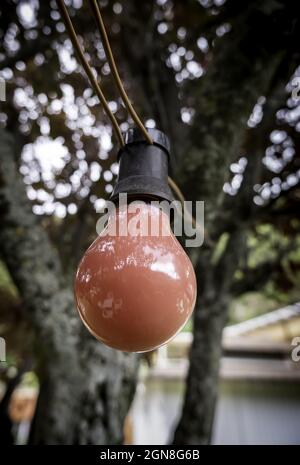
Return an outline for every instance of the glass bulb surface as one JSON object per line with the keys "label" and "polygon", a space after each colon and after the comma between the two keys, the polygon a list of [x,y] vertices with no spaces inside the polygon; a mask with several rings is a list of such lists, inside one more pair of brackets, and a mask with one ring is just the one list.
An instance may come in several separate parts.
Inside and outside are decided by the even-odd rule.
{"label": "glass bulb surface", "polygon": [[[194,308],[196,297],[196,278],[191,262],[171,230],[168,215],[152,204],[142,204],[138,219],[136,213],[130,213],[127,206],[120,207],[111,216],[106,227],[87,250],[80,263],[75,277],[75,294],[78,311],[85,325],[94,336],[105,344],[113,348],[129,352],[143,352],[152,350],[169,341],[186,323]],[[138,223],[141,218],[145,227],[138,235]],[[110,227],[113,223],[116,227],[113,235]],[[129,230],[131,234],[123,235],[125,230]]]}

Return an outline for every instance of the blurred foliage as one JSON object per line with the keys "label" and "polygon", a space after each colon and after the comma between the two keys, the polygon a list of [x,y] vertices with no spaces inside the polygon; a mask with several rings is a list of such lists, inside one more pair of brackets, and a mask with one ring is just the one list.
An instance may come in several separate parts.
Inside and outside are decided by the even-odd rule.
{"label": "blurred foliage", "polygon": [[17,289],[14,284],[7,269],[7,268],[4,263],[0,260],[0,293],[2,289],[6,294],[11,296],[13,298],[14,296],[17,300],[18,294],[18,293]]}
{"label": "blurred foliage", "polygon": [[38,388],[39,384],[38,379],[35,373],[31,371],[27,371],[29,372],[24,373],[20,384],[23,388],[24,387]]}
{"label": "blurred foliage", "polygon": [[[266,263],[270,263],[272,267],[272,271],[265,278],[263,283],[256,292],[247,292],[232,300],[230,307],[229,318],[231,325],[276,309],[280,307],[300,300],[300,235],[292,237],[277,229],[271,224],[262,224],[256,227],[255,231],[248,234],[248,251],[246,261],[245,272],[240,269],[236,271],[235,276],[237,281],[245,279],[244,274],[251,270],[255,271],[262,265]],[[299,219],[294,219],[295,226],[298,227]]]}

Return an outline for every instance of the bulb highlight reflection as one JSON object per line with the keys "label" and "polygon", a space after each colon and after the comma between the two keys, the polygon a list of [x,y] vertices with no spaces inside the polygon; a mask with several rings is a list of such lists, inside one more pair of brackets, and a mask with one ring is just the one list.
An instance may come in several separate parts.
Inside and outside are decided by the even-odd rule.
{"label": "bulb highlight reflection", "polygon": [[[130,213],[127,206],[121,206],[110,216],[107,226],[87,250],[78,267],[75,282],[75,294],[78,311],[82,320],[90,332],[98,339],[110,347],[129,352],[143,352],[152,350],[167,342],[185,325],[193,310],[196,298],[196,280],[192,264],[171,230],[168,215],[158,208],[150,204],[140,204],[139,213]],[[112,234],[112,224],[115,229]]]}

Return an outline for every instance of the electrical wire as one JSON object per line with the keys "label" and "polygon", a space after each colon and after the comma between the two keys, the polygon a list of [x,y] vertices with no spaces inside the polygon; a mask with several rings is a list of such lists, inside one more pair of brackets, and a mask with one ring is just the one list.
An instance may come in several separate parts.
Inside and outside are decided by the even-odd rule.
{"label": "electrical wire", "polygon": [[152,144],[153,142],[144,125],[137,114],[132,105],[127,95],[122,82],[120,78],[119,74],[114,58],[110,44],[105,27],[97,0],[89,0],[90,5],[95,18],[95,19],[106,55],[110,68],[114,80],[124,104],[132,118],[135,123],[142,133],[149,144]]}
{"label": "electrical wire", "polygon": [[177,197],[180,202],[182,206],[183,215],[187,216],[191,222],[194,228],[198,230],[200,233],[204,235],[206,242],[209,246],[213,247],[214,244],[212,240],[209,236],[207,231],[203,226],[199,224],[190,212],[186,209],[185,204],[185,198],[182,192],[179,187],[171,177],[168,177],[168,183],[171,189]]}
{"label": "electrical wire", "polygon": [[94,90],[100,101],[103,106],[105,112],[109,118],[115,131],[117,137],[121,147],[125,146],[124,145],[124,140],[116,119],[110,109],[106,99],[98,83],[90,66],[85,57],[77,37],[76,32],[74,28],[66,7],[63,0],[57,0],[57,4],[59,9],[66,28],[74,48],[76,51],[80,61],[87,75]]}
{"label": "electrical wire", "polygon": [[[116,119],[110,109],[106,99],[98,83],[90,66],[85,57],[80,45],[74,28],[63,0],[56,0],[59,9],[67,31],[74,48],[77,53],[81,63],[90,81],[91,85],[103,106],[104,109],[112,124],[121,147],[124,147],[124,140]],[[97,0],[90,0],[90,5],[96,20],[99,31],[110,67],[113,76],[124,103],[130,115],[145,137],[145,138],[151,145],[153,142],[145,127],[135,111],[127,95],[119,75],[102,18]],[[185,208],[185,197],[175,181],[168,177],[168,184],[175,194],[181,203],[183,208],[183,212],[188,215],[192,223],[193,227],[205,234],[208,245],[212,246],[214,245],[207,232]]]}

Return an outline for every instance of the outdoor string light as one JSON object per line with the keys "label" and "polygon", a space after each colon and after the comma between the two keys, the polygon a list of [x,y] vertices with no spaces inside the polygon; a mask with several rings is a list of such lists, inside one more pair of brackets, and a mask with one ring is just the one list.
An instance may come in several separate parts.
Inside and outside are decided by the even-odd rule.
{"label": "outdoor string light", "polygon": [[[70,38],[88,78],[113,126],[120,144],[118,181],[110,198],[117,207],[109,212],[106,226],[85,253],[79,265],[75,280],[75,295],[78,310],[84,324],[93,335],[108,346],[128,352],[142,352],[152,350],[169,341],[185,324],[193,311],[196,299],[196,280],[193,267],[188,257],[172,232],[169,217],[163,209],[153,204],[152,200],[171,202],[173,198],[169,185],[183,203],[184,199],[176,184],[168,176],[170,152],[169,141],[165,134],[155,129],[147,130],[132,107],[119,76],[98,5],[97,0],[90,0],[90,5],[96,21],[114,80],[124,103],[136,126],[123,136],[91,68],[85,58],[63,0],[56,0]],[[136,226],[136,210],[145,227],[142,234],[130,234],[130,228]],[[124,203],[120,200],[122,195],[128,197],[128,202]]]}

